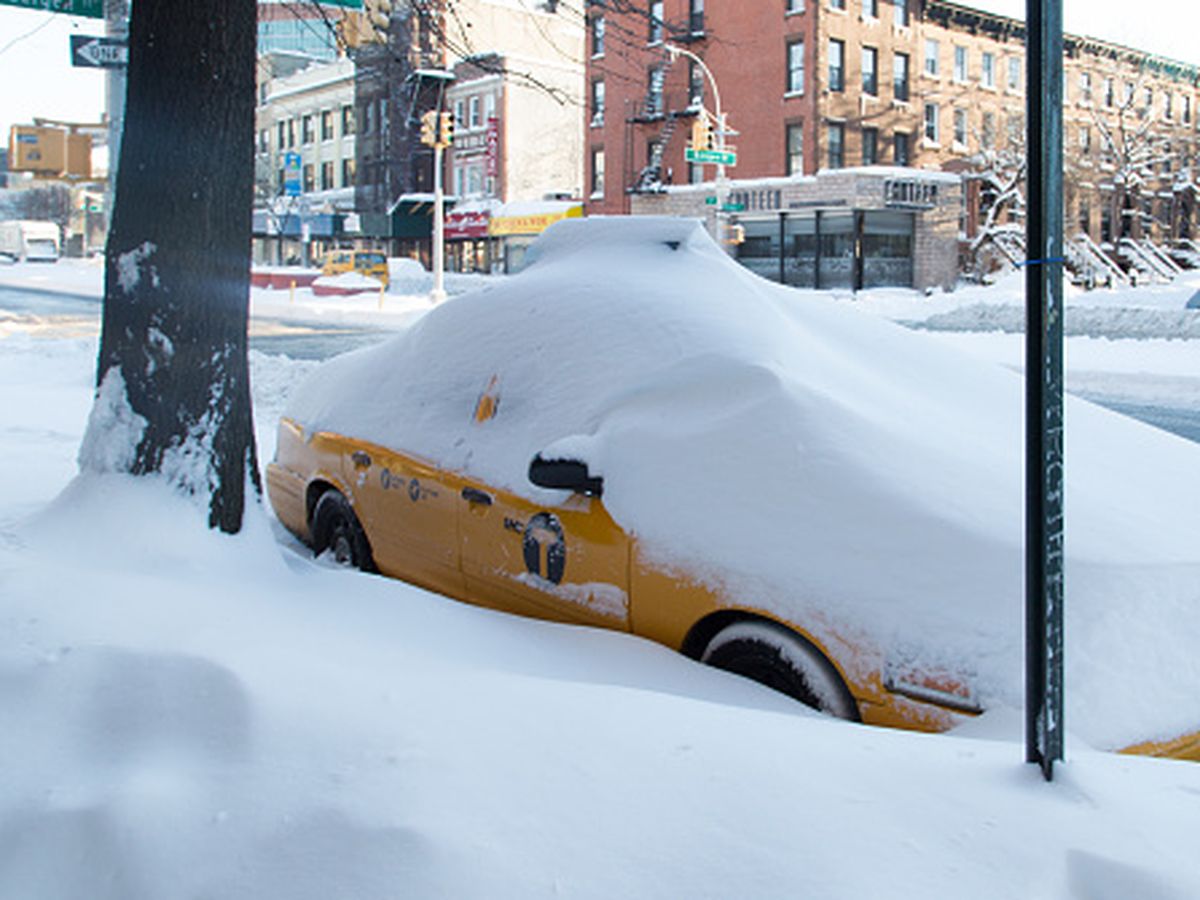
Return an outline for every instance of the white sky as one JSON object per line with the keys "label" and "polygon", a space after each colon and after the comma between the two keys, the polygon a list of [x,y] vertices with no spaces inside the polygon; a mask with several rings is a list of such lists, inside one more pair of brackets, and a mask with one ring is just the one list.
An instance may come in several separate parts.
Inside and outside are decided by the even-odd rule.
{"label": "white sky", "polygon": [[[99,71],[70,67],[68,37],[71,33],[103,34],[103,21],[0,6],[0,137],[6,142],[10,124],[28,122],[34,115],[76,121],[96,121],[104,107],[104,77]],[[1115,41],[1192,63],[1200,63],[1200,5],[1187,0],[1065,0],[1064,13],[1067,30]],[[1025,0],[963,0],[969,5],[1016,17],[1024,17]]]}

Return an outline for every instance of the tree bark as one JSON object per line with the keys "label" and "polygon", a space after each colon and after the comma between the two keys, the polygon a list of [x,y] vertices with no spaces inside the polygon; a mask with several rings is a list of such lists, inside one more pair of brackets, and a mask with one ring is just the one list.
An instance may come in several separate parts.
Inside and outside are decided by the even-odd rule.
{"label": "tree bark", "polygon": [[[142,0],[132,5],[126,115],[112,220],[106,252],[104,308],[97,377],[97,403],[80,458],[105,458],[133,474],[161,473],[182,490],[208,503],[210,526],[232,534],[241,528],[248,483],[259,489],[248,374],[247,343],[252,207],[256,40],[255,0],[190,0],[185,4]],[[103,443],[123,440],[113,421],[138,422],[127,450],[104,448]],[[122,404],[120,387],[132,415],[113,417],[101,404]]]}

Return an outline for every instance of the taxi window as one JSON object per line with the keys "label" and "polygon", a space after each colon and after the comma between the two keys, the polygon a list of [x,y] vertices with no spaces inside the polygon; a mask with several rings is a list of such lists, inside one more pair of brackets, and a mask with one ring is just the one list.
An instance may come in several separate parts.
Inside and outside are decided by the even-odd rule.
{"label": "taxi window", "polygon": [[359,265],[382,265],[386,264],[386,259],[382,253],[367,253],[359,255]]}

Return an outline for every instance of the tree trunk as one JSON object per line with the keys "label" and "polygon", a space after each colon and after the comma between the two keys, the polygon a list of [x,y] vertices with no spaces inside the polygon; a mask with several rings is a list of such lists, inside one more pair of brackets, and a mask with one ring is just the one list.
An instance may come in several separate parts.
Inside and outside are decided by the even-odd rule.
{"label": "tree trunk", "polygon": [[248,482],[259,487],[252,421],[247,352],[256,52],[256,5],[254,0],[191,0],[183,4],[142,0],[132,5],[126,115],[111,228],[106,251],[105,290],[96,404],[81,453],[81,466],[145,474],[160,473],[181,489],[208,504],[210,526],[232,534],[241,528]]}

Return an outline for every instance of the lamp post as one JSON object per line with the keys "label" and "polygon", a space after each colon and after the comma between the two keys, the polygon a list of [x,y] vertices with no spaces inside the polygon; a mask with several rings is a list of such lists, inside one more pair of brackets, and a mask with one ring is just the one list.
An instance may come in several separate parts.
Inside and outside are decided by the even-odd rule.
{"label": "lamp post", "polygon": [[[723,158],[726,151],[726,144],[725,140],[727,131],[726,115],[722,107],[718,85],[711,71],[700,57],[687,49],[668,42],[663,45],[672,63],[681,55],[686,57],[698,65],[712,89],[715,111],[713,117],[716,123],[716,148]],[[724,247],[727,236],[725,208],[729,192],[729,182],[726,176],[726,164],[718,160],[715,187],[717,205],[716,218],[716,239]],[[709,115],[702,107],[700,115]]]}

